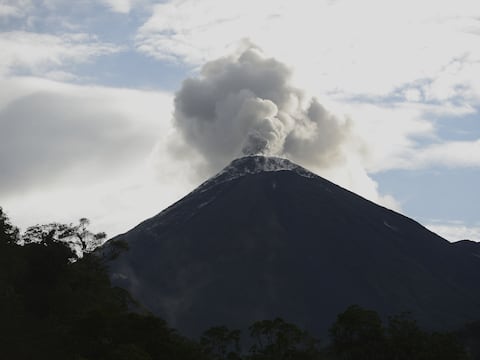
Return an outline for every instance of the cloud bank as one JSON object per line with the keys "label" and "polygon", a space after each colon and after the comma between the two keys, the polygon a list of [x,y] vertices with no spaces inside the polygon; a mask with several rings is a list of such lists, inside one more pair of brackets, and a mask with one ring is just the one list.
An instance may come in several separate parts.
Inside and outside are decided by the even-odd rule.
{"label": "cloud bank", "polygon": [[[413,98],[424,97],[429,101],[442,101],[464,95],[478,103],[480,89],[478,77],[480,52],[478,45],[480,7],[473,0],[460,0],[453,5],[447,1],[436,2],[407,0],[396,3],[377,0],[356,1],[352,0],[330,1],[247,0],[240,2],[217,0],[171,0],[153,5],[151,15],[138,30],[135,39],[137,50],[157,59],[168,59],[198,65],[224,54],[240,39],[249,38],[270,54],[296,66],[296,77],[306,86],[318,93],[325,91],[336,93],[340,96],[364,95],[383,96],[406,86],[414,87],[408,96],[419,89],[421,93]],[[315,46],[312,46],[312,33],[315,39]]]}
{"label": "cloud bank", "polygon": [[0,80],[0,87],[10,91],[0,93],[0,203],[9,213],[15,224],[23,228],[36,223],[48,223],[53,221],[68,222],[87,216],[92,220],[95,231],[105,231],[111,236],[127,230],[142,220],[174,202],[193,187],[181,175],[185,172],[169,158],[157,156],[168,153],[162,148],[171,129],[172,95],[163,92],[126,89],[86,85],[72,85],[44,79],[15,77]]}
{"label": "cloud bank", "polygon": [[50,81],[30,79],[0,80],[0,86],[11,89],[11,98],[0,97],[0,184],[0,196],[5,197],[16,193],[51,187],[63,182],[88,184],[112,175],[123,169],[133,166],[138,159],[146,158],[153,148],[159,137],[159,121],[151,115],[144,114],[140,108],[147,106],[158,113],[158,106],[153,108],[152,103],[164,104],[170,99],[167,95],[129,90],[117,90],[92,86],[86,87],[67,85]]}
{"label": "cloud bank", "polygon": [[342,156],[342,148],[350,135],[350,120],[333,115],[316,98],[309,98],[303,91],[291,85],[291,71],[286,65],[272,58],[267,58],[257,47],[247,45],[247,48],[235,55],[208,62],[203,66],[199,77],[186,79],[175,97],[174,121],[188,147],[192,148],[201,155],[208,168],[217,170],[234,158],[244,155],[258,154],[284,156],[301,163],[327,167],[338,161]]}
{"label": "cloud bank", "polygon": [[0,60],[0,75],[9,75],[17,71],[43,75],[52,69],[64,68],[68,64],[74,64],[86,62],[95,57],[111,54],[118,52],[121,48],[112,44],[99,42],[94,36],[82,33],[68,33],[60,35],[43,34],[23,31],[0,32],[0,46],[3,50]]}

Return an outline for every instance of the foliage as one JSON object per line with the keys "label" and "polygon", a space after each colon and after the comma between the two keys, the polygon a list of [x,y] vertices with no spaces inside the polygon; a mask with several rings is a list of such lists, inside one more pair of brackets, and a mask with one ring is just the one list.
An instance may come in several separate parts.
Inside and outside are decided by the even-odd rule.
{"label": "foliage", "polygon": [[0,208],[0,246],[7,244],[15,243],[18,241],[19,237],[19,232],[18,228],[17,228],[11,224],[7,216],[4,212],[1,206]]}
{"label": "foliage", "polygon": [[475,321],[466,324],[458,333],[459,338],[461,339],[463,344],[465,344],[467,351],[472,359],[480,359],[480,321]]}
{"label": "foliage", "polygon": [[[0,225],[0,324],[0,359],[90,359],[202,359],[197,355],[200,351],[197,344],[179,335],[163,321],[148,314],[133,314],[128,311],[132,300],[126,291],[111,286],[103,259],[89,252],[73,263],[68,260],[75,257],[68,241],[62,241],[64,235],[80,236],[84,240],[89,238],[84,222],[70,228],[63,226],[36,226],[27,232],[31,238],[22,246],[18,245],[18,231],[12,227],[2,211]],[[87,241],[83,247],[88,250]],[[34,234],[37,241],[32,241]]]}
{"label": "foliage", "polygon": [[356,305],[352,305],[345,312],[338,315],[337,320],[331,328],[330,332],[332,339],[331,354],[334,359],[364,359],[399,360],[459,360],[468,359],[465,350],[455,335],[448,333],[429,333],[420,329],[417,324],[408,313],[396,315],[389,318],[388,327],[384,328],[380,318],[376,312],[364,309]]}
{"label": "foliage", "polygon": [[[110,247],[111,253],[99,255],[91,251],[103,237],[89,232],[86,219],[81,219],[78,225],[53,224],[37,225],[28,229],[24,236],[24,246],[20,246],[19,232],[0,207],[0,359],[6,359],[143,360],[171,359],[180,360],[307,360],[331,359],[446,360],[462,360],[467,358],[464,348],[455,335],[447,333],[431,333],[421,330],[413,319],[407,314],[392,316],[385,327],[376,312],[353,305],[340,314],[330,330],[331,344],[326,348],[320,350],[317,340],[307,332],[281,319],[257,321],[250,327],[249,352],[242,353],[240,344],[241,334],[239,330],[230,330],[223,325],[206,330],[198,343],[180,335],[162,320],[151,315],[131,312],[133,300],[126,291],[112,286],[109,279],[105,261],[128,249],[127,243],[119,241]],[[479,355],[480,323],[471,323],[460,334],[473,357]],[[74,246],[80,246],[83,257],[79,258]]]}
{"label": "foliage", "polygon": [[317,347],[318,341],[305,331],[300,329],[296,325],[285,322],[282,318],[277,318],[273,320],[266,320],[255,322],[250,328],[250,335],[255,342],[251,348],[251,359],[265,360],[270,359],[274,360],[301,359],[313,359],[317,357],[319,353]]}
{"label": "foliage", "polygon": [[203,336],[201,337],[200,342],[202,349],[211,359],[218,360],[229,360],[240,359],[240,336],[241,334],[240,330],[230,330],[224,326],[216,326],[218,327],[213,327],[204,332]]}
{"label": "foliage", "polygon": [[68,245],[73,251],[74,259],[80,258],[85,254],[90,253],[103,243],[106,237],[105,232],[93,233],[87,229],[90,222],[87,218],[81,218],[77,225],[71,224],[53,223],[42,225],[37,225],[29,227],[22,237],[22,241],[26,244],[37,243],[41,243],[48,245],[54,242],[62,242]]}
{"label": "foliage", "polygon": [[364,309],[356,305],[351,305],[345,312],[338,315],[337,320],[330,329],[333,351],[342,359],[353,359],[358,360],[367,359],[372,360],[384,358],[385,346],[384,331],[381,320],[376,312]]}

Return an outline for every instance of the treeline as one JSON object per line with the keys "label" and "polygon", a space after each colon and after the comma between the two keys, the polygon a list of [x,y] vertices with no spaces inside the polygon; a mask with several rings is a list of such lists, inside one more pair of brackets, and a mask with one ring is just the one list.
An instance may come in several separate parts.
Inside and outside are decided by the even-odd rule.
{"label": "treeline", "polygon": [[[230,359],[255,360],[378,359],[409,360],[446,359],[451,360],[476,358],[480,328],[479,324],[471,324],[461,334],[432,333],[421,330],[406,313],[391,317],[385,326],[376,312],[353,305],[338,316],[330,331],[330,338],[322,343],[302,329],[281,319],[259,321],[252,324],[246,333],[220,326],[207,330],[198,341],[186,338],[167,325],[165,321],[141,311],[131,312],[132,309],[141,309],[125,290],[111,286],[106,269],[107,259],[118,255],[117,250],[101,256],[90,253],[105,235],[88,232],[86,219],[82,219],[78,225],[52,224],[31,227],[21,236],[0,208],[0,359],[125,360],[155,360],[159,359],[180,360],[209,360]],[[125,244],[117,243],[118,251],[126,250]]]}

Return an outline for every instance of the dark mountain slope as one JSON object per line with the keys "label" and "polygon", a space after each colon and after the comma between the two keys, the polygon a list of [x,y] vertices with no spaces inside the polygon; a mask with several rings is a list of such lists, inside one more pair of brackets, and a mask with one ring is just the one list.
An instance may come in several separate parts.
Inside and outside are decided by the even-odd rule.
{"label": "dark mountain slope", "polygon": [[370,202],[281,158],[247,157],[234,161],[229,167],[169,208],[119,237],[128,242],[130,250],[111,263],[111,276],[115,283],[126,288],[146,307],[188,335],[196,335],[212,325],[224,324],[231,327],[243,327],[256,320],[280,316],[320,334],[333,322],[337,313],[354,303],[377,310],[384,315],[410,310],[421,324],[433,328],[454,328],[469,320],[480,319],[480,259],[466,246],[455,246],[408,218]]}

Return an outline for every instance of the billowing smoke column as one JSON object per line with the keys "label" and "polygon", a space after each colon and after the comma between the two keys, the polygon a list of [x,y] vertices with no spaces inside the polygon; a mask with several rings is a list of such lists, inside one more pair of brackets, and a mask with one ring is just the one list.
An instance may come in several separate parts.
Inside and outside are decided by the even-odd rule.
{"label": "billowing smoke column", "polygon": [[258,48],[249,47],[238,55],[219,59],[206,63],[201,70],[200,77],[185,80],[175,99],[175,107],[174,120],[186,143],[200,154],[211,168],[218,169],[236,157],[243,155],[258,154],[284,156],[307,165],[327,166],[339,156],[342,145],[349,133],[349,122],[337,118],[330,113],[315,99],[307,98],[303,92],[290,84],[291,72],[283,63],[271,58],[266,58]]}

